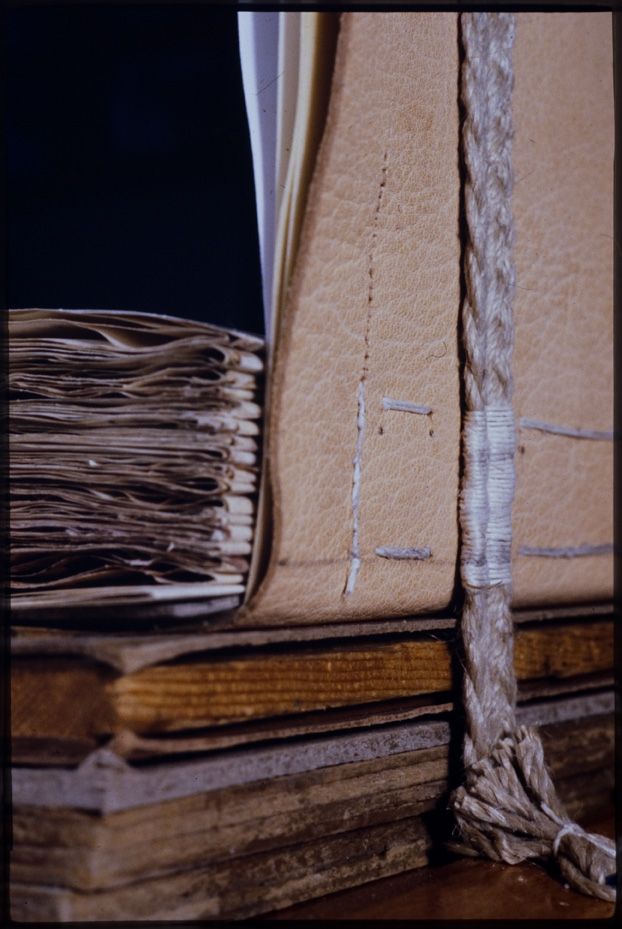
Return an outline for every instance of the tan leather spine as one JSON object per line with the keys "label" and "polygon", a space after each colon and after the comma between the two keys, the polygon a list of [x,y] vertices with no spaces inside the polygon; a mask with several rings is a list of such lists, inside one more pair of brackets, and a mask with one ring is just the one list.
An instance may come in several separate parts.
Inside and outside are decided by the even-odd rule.
{"label": "tan leather spine", "polygon": [[[274,499],[272,552],[265,581],[236,621],[272,625],[413,614],[441,610],[452,601],[456,566],[460,412],[457,331],[460,297],[457,15],[453,13],[350,13],[342,15],[327,123],[308,200],[299,256],[279,342],[271,400],[269,447]],[[430,557],[424,560],[390,560],[374,553],[380,546],[430,548]],[[430,406],[430,415],[383,409],[383,397]],[[353,499],[354,459],[359,449],[361,470],[356,539]],[[352,593],[344,593],[352,567],[353,541],[360,551],[361,564]],[[359,395],[364,391],[365,419],[361,437]]]}
{"label": "tan leather spine", "polygon": [[[513,105],[515,127],[513,208],[516,226],[517,291],[515,300],[514,403],[517,423],[523,418],[574,428],[604,431],[613,429],[613,158],[614,124],[611,14],[607,13],[519,13],[514,48],[515,83]],[[547,557],[519,554],[519,547],[566,548],[613,543],[613,442],[557,435],[518,427],[517,484],[513,514],[514,543],[513,554],[514,605],[579,602],[612,597],[613,555]]]}
{"label": "tan leather spine", "polygon": [[[272,397],[274,415],[269,442],[274,497],[272,554],[264,583],[238,621],[272,625],[439,612],[453,595],[456,563],[460,401],[457,352],[460,254],[458,236],[458,60],[456,13],[355,13],[343,14],[327,124],[309,197],[301,245],[278,352]],[[613,442],[571,437],[522,427],[522,418],[568,428],[607,432],[613,428],[612,210],[613,116],[611,14],[574,14],[520,13],[515,37],[514,144],[517,290],[515,303],[514,404],[518,428],[517,483],[513,514],[513,602],[516,607],[604,600],[612,596],[612,554],[549,557],[520,553],[525,548],[571,550],[612,543]],[[430,548],[430,559],[391,561],[375,555],[377,546]],[[361,471],[357,539],[353,538],[352,464],[359,449]],[[432,407],[430,416],[382,409],[384,396]],[[362,559],[352,594],[345,595],[354,540]],[[366,423],[359,448],[357,393],[363,384]]]}

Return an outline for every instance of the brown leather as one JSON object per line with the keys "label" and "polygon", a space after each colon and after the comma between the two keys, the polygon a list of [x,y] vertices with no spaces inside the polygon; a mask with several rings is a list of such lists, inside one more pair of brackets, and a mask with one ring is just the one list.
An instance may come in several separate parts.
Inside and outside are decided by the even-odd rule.
{"label": "brown leather", "polygon": [[[516,226],[517,289],[515,302],[514,405],[516,416],[577,428],[610,431],[613,427],[613,87],[611,15],[607,13],[518,14],[514,52],[515,82],[513,101],[515,135],[513,156],[515,173],[513,208]],[[513,512],[514,544],[514,605],[591,601],[612,596],[613,555],[558,558],[518,555],[518,546],[566,548],[613,542],[613,443],[546,434],[528,429],[518,429],[517,486]]]}
{"label": "brown leather", "polygon": [[[269,442],[274,498],[274,528],[271,559],[264,584],[239,619],[268,624],[316,622],[439,611],[450,603],[454,587],[457,550],[457,508],[460,416],[457,347],[459,300],[458,50],[456,14],[400,14],[357,13],[343,14],[327,124],[310,193],[296,272],[277,353]],[[344,595],[353,539],[353,461],[357,448],[358,388],[364,378],[366,419],[362,448],[358,538],[362,563],[352,595]],[[374,554],[378,546],[430,547],[430,559],[391,561]],[[383,410],[384,397],[432,406],[431,416]]]}
{"label": "brown leather", "polygon": [[[269,447],[274,496],[272,553],[265,581],[238,620],[269,625],[404,615],[443,610],[454,594],[458,548],[457,514],[460,410],[457,339],[460,298],[457,15],[453,13],[354,13],[343,15],[327,125],[309,197],[298,262],[277,357]],[[515,416],[594,431],[612,429],[612,182],[613,126],[611,23],[610,14],[518,14],[515,46],[514,142],[517,288],[515,307]],[[594,601],[612,596],[611,555],[554,558],[519,555],[519,546],[565,548],[612,542],[612,443],[551,435],[519,427],[513,554],[514,606]],[[363,378],[366,413],[362,451],[358,538],[362,562],[353,595],[344,596],[353,539],[352,482],[357,440],[357,390]],[[376,546],[430,546],[430,560],[390,562],[375,555]],[[432,406],[431,416],[382,410],[383,396]]]}

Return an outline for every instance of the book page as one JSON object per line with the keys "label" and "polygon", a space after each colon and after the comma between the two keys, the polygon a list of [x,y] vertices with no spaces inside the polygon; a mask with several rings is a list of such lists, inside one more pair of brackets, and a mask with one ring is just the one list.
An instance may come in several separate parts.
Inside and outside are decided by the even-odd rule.
{"label": "book page", "polygon": [[[267,385],[264,409],[264,432],[270,429],[270,380],[282,317],[295,264],[309,187],[326,117],[339,22],[338,13],[278,13],[278,20],[268,13],[239,13],[241,60],[254,166],[258,223],[260,234],[266,340]],[[265,564],[270,534],[270,476],[268,458],[263,458],[255,543],[253,547],[247,597],[252,596]]]}
{"label": "book page", "polygon": [[274,251],[276,204],[275,193],[276,174],[279,43],[279,12],[239,12],[238,19],[241,68],[251,144],[261,262],[265,328],[269,332],[269,313],[271,302]]}
{"label": "book page", "polygon": [[12,604],[14,610],[133,600],[174,601],[242,595],[251,552],[257,484],[259,419],[258,389],[263,367],[261,339],[202,323],[138,313],[105,311],[15,310],[9,314],[9,438],[12,470],[10,519]]}
{"label": "book page", "polygon": [[264,309],[267,343],[273,348],[278,340],[279,320],[293,270],[309,185],[325,119],[338,27],[338,15],[306,12],[257,13],[241,12],[238,16],[242,75],[252,149],[263,285]]}

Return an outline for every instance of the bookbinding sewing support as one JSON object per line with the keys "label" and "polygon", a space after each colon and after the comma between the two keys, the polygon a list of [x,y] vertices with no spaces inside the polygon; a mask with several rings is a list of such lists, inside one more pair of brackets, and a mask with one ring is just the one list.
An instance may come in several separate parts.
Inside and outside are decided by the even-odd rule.
{"label": "bookbinding sewing support", "polygon": [[512,398],[513,299],[516,279],[513,258],[514,230],[511,201],[513,179],[511,98],[513,81],[512,54],[515,14],[474,12],[460,14],[462,52],[461,97],[463,108],[462,152],[464,167],[464,209],[468,236],[464,258],[465,297],[462,309],[465,411],[462,439],[463,473],[460,501],[461,553],[460,562],[464,599],[461,627],[466,727],[464,746],[464,782],[449,799],[460,836],[449,845],[464,854],[481,855],[512,864],[532,857],[556,862],[567,883],[575,889],[607,901],[616,900],[615,844],[609,839],[590,834],[571,821],[561,803],[546,768],[538,730],[516,725],[516,682],[513,665],[513,628],[511,612],[511,511],[515,479],[514,459],[515,431]]}

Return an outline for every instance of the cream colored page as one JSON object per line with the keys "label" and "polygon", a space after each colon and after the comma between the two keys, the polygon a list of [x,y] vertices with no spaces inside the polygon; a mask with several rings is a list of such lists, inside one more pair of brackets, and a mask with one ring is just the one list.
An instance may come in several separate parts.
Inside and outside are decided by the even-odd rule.
{"label": "cream colored page", "polygon": [[243,594],[251,550],[257,480],[259,418],[258,377],[262,370],[261,339],[201,323],[137,313],[32,309],[9,312],[9,436],[12,476],[10,524],[11,552],[11,592],[14,609],[126,600],[179,600]]}

